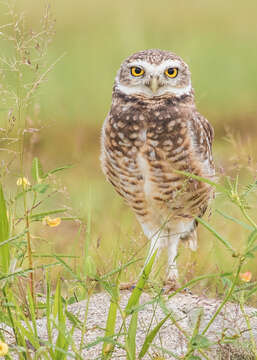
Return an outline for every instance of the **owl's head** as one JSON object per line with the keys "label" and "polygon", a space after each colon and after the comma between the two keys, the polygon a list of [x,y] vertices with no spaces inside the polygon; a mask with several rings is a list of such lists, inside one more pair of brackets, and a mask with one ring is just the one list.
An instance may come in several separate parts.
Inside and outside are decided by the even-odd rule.
{"label": "owl's head", "polygon": [[132,95],[139,94],[150,98],[166,94],[177,97],[190,94],[192,92],[191,81],[191,75],[188,66],[180,57],[173,53],[166,51],[155,49],[139,51],[126,59],[122,64],[117,74],[115,81],[115,89],[116,89],[128,95]]}

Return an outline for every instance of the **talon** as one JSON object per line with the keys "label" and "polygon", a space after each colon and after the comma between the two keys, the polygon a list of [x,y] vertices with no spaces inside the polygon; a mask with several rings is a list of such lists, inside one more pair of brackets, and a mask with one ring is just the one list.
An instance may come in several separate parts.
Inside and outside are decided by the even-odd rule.
{"label": "talon", "polygon": [[185,287],[183,290],[183,292],[185,292],[187,294],[192,295],[193,294],[191,290],[189,288]]}
{"label": "talon", "polygon": [[163,292],[164,294],[168,294],[172,292],[177,290],[180,287],[178,281],[175,279],[167,279],[164,284]]}
{"label": "talon", "polygon": [[121,289],[119,290],[127,290],[132,291],[136,286],[136,282],[134,281],[126,283],[121,283],[119,288]]}

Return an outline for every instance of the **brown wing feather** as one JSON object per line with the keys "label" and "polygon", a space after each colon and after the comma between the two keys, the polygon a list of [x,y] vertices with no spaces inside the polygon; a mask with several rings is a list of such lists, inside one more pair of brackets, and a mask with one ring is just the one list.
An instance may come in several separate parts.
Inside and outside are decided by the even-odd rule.
{"label": "brown wing feather", "polygon": [[[147,213],[147,209],[142,188],[142,176],[138,168],[138,165],[136,159],[137,152],[133,153],[133,142],[129,137],[132,133],[128,129],[124,130],[123,121],[115,114],[109,113],[105,121],[102,131],[102,146],[101,161],[102,169],[108,180],[114,187],[117,192],[126,200],[136,213],[138,216],[145,216]],[[125,126],[129,126],[128,121]]]}

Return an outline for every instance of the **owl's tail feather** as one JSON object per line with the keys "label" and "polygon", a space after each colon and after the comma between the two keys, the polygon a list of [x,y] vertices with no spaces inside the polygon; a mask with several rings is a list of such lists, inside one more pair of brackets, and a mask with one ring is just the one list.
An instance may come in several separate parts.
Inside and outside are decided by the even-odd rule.
{"label": "owl's tail feather", "polygon": [[191,232],[187,233],[185,236],[181,237],[181,239],[192,251],[196,251],[198,246],[197,241],[197,232],[195,227]]}

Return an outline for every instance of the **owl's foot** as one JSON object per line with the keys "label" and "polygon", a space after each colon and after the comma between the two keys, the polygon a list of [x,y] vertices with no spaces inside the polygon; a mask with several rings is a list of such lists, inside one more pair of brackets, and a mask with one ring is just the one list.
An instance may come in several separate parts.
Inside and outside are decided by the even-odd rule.
{"label": "owl's foot", "polygon": [[[169,278],[164,282],[163,291],[164,294],[169,294],[173,292],[174,292],[180,288],[181,288],[181,286],[180,282],[176,279],[171,279]],[[185,287],[185,288],[180,291],[180,293],[192,294],[192,293],[190,289]]]}
{"label": "owl's foot", "polygon": [[179,288],[180,288],[180,285],[177,279],[173,278],[168,278],[164,283],[163,289],[163,293],[166,294],[168,294],[175,291]]}
{"label": "owl's foot", "polygon": [[130,290],[130,291],[134,289],[136,285],[136,281],[130,281],[132,282],[122,283],[121,283],[119,288],[121,289],[119,290]]}

